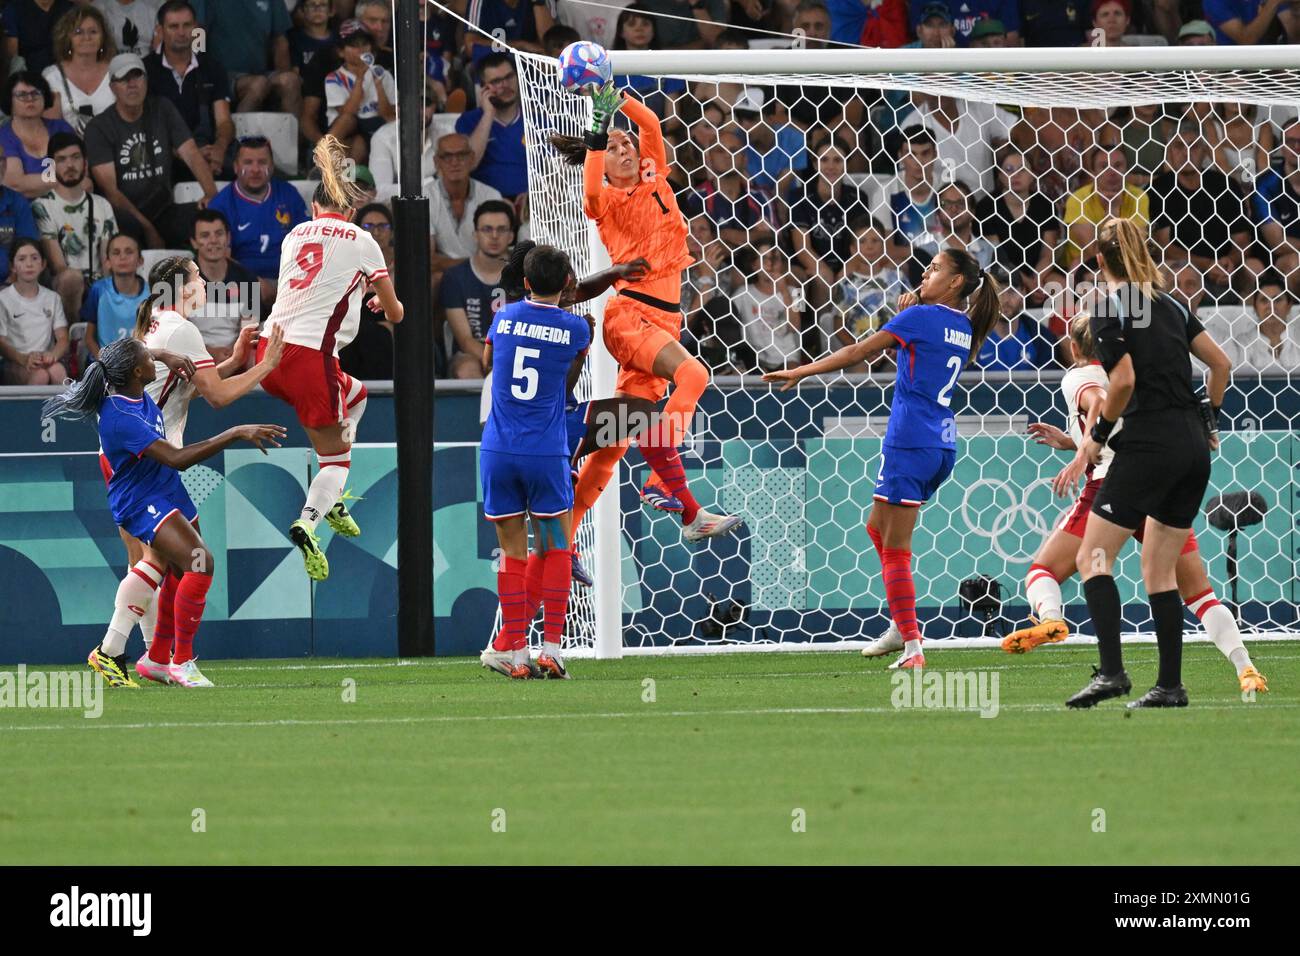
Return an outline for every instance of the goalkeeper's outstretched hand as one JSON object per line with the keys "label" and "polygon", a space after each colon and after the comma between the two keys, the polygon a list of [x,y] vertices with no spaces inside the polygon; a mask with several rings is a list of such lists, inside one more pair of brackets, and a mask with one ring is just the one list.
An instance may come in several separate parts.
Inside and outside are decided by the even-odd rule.
{"label": "goalkeeper's outstretched hand", "polygon": [[622,105],[624,94],[612,82],[591,90],[593,109],[592,125],[585,138],[588,149],[602,151],[606,148],[608,141],[608,132],[615,116]]}

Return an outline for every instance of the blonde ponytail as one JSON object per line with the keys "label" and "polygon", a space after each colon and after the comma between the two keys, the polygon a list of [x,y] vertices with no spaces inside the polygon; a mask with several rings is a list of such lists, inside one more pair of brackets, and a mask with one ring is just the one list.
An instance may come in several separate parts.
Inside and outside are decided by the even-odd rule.
{"label": "blonde ponytail", "polygon": [[1163,289],[1166,282],[1148,248],[1145,228],[1129,218],[1109,217],[1102,222],[1097,231],[1098,247],[1107,270],[1113,276],[1121,281],[1136,283],[1156,289]]}
{"label": "blonde ponytail", "polygon": [[314,162],[321,175],[321,181],[313,198],[318,205],[340,212],[346,212],[357,206],[365,195],[356,182],[354,173],[355,167],[342,144],[335,136],[327,134],[314,147]]}

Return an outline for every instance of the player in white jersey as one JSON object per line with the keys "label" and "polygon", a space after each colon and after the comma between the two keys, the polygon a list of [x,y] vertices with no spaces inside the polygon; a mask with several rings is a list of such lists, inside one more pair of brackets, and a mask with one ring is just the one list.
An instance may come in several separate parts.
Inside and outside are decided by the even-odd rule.
{"label": "player in white jersey", "polygon": [[348,173],[346,154],[337,139],[326,135],[315,147],[315,162],[323,177],[312,201],[312,219],[293,228],[283,240],[277,297],[267,326],[283,330],[286,347],[280,366],[262,383],[265,390],[293,406],[314,447],[320,467],[311,484],[299,519],[290,526],[289,536],[302,555],[309,578],[322,582],[329,574],[328,562],[315,532],[323,518],[337,534],[355,538],[361,531],[345,507],[350,451],[368,397],[364,385],[342,371],[337,355],[356,335],[362,303],[370,287],[376,294],[368,305],[379,304],[389,322],[398,323],[403,317],[381,250],[369,233],[350,221],[352,210],[364,197]]}
{"label": "player in white jersey", "polygon": [[[1044,643],[1055,643],[1065,640],[1069,632],[1063,617],[1061,583],[1076,573],[1080,547],[1093,501],[1114,456],[1110,441],[1095,466],[1080,454],[1054,478],[1053,489],[1060,496],[1072,493],[1080,476],[1085,478],[1084,490],[1037,552],[1026,578],[1026,593],[1035,624],[1005,637],[1002,648],[1011,653],[1024,653]],[[1077,452],[1100,414],[1108,386],[1108,377],[1097,360],[1090,328],[1090,316],[1085,312],[1075,316],[1070,325],[1071,354],[1075,364],[1062,378],[1061,387],[1068,414],[1066,431],[1041,422],[1031,424],[1028,431],[1040,445]],[[1233,614],[1215,598],[1194,533],[1190,531],[1176,566],[1177,587],[1186,605],[1201,621],[1211,639],[1236,669],[1242,691],[1267,691],[1267,680],[1252,664]],[[1143,539],[1141,526],[1133,534],[1139,542]],[[1111,434],[1116,435],[1122,426],[1122,418]]]}
{"label": "player in white jersey", "polygon": [[[148,297],[139,306],[134,333],[155,355],[156,377],[145,389],[163,413],[167,443],[179,448],[184,446],[184,432],[190,400],[197,392],[214,408],[221,408],[248,393],[277,366],[283,350],[283,335],[272,335],[261,361],[251,369],[243,371],[256,329],[253,325],[242,330],[231,357],[218,366],[204,347],[199,329],[187,317],[201,311],[206,301],[206,286],[196,264],[191,258],[178,256],[159,261],[150,272]],[[186,569],[168,568],[165,560],[124,530],[119,529],[127,550],[129,568],[144,560],[161,576],[159,591],[139,623],[148,648],[136,665],[137,674],[149,680],[189,687],[212,686],[196,667],[191,644],[173,645],[172,611],[177,586]],[[192,368],[188,378],[156,358],[161,353],[178,355],[189,361]],[[102,469],[108,461],[101,455]]]}

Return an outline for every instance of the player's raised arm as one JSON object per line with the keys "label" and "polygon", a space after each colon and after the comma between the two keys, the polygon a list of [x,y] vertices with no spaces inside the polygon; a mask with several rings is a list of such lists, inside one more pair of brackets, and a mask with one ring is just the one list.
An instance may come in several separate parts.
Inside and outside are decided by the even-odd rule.
{"label": "player's raised arm", "polygon": [[661,125],[658,116],[641,102],[629,94],[622,99],[621,110],[638,128],[640,135],[640,153],[643,159],[649,158],[659,167],[667,167],[668,161]]}
{"label": "player's raised arm", "polygon": [[767,373],[763,375],[763,381],[782,384],[782,392],[792,387],[802,378],[840,370],[875,358],[880,352],[896,344],[897,340],[891,332],[882,330],[874,333],[864,340],[842,348],[826,358],[792,369]]}

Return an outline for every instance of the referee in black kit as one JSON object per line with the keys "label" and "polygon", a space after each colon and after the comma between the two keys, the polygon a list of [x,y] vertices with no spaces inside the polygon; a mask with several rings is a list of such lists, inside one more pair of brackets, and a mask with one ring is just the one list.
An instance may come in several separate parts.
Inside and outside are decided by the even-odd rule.
{"label": "referee in black kit", "polygon": [[[1088,607],[1098,638],[1100,665],[1089,684],[1066,702],[1070,708],[1084,708],[1131,691],[1131,682],[1123,667],[1121,646],[1122,604],[1112,572],[1117,553],[1137,529],[1143,529],[1141,567],[1158,641],[1159,667],[1156,685],[1128,707],[1184,707],[1189,701],[1181,680],[1183,605],[1174,577],[1176,563],[1207,489],[1211,469],[1210,452],[1218,447],[1217,416],[1232,366],[1228,357],[1184,306],[1159,289],[1164,283],[1147,248],[1145,229],[1127,218],[1108,218],[1096,233],[1102,280],[1090,327],[1110,383],[1101,413],[1082,451],[1094,463],[1113,433],[1114,458],[1093,503],[1077,559]],[[1192,384],[1191,354],[1209,367],[1208,398],[1199,398]],[[1115,431],[1122,414],[1124,427]]]}

